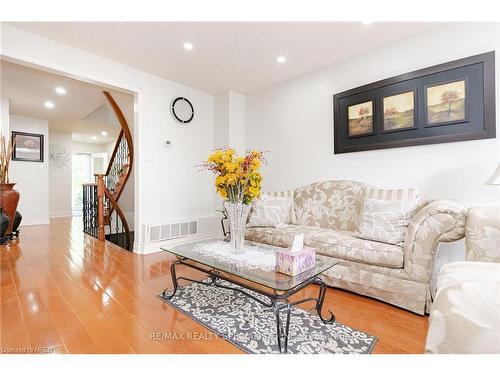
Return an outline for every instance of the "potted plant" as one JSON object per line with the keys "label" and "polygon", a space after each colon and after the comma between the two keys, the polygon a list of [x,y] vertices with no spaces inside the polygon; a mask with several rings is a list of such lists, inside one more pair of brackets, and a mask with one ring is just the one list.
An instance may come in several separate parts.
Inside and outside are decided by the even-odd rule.
{"label": "potted plant", "polygon": [[16,183],[10,183],[9,178],[9,167],[14,145],[11,139],[7,142],[4,136],[0,135],[0,200],[1,204],[0,205],[5,215],[7,215],[9,222],[6,233],[7,236],[11,234],[15,215],[19,200],[19,193],[13,188]]}
{"label": "potted plant", "polygon": [[224,200],[223,204],[228,216],[230,231],[232,249],[233,253],[239,254],[244,252],[244,240],[246,224],[252,201],[260,196],[262,178],[259,169],[263,160],[263,152],[254,150],[247,152],[244,156],[240,156],[231,148],[216,149],[201,166],[202,169],[211,171],[216,175],[215,182],[215,186],[218,193]]}

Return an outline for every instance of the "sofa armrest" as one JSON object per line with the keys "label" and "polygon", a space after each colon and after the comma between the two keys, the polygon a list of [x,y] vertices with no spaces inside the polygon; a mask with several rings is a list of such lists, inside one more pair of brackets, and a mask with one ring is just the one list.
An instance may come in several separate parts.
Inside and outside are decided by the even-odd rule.
{"label": "sofa armrest", "polygon": [[470,261],[493,262],[500,263],[500,207],[475,207],[469,209],[467,213],[467,219],[465,231],[465,239],[467,255],[466,259]]}
{"label": "sofa armrest", "polygon": [[464,237],[466,214],[465,208],[456,202],[451,200],[436,200],[423,207],[413,218],[408,227],[403,247],[404,249],[404,268],[412,280],[423,282],[429,281],[437,246],[439,242],[450,242],[458,240]]}

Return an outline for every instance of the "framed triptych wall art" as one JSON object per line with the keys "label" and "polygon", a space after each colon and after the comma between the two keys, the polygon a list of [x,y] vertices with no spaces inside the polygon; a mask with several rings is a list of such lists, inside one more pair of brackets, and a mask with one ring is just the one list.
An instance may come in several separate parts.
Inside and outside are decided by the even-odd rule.
{"label": "framed triptych wall art", "polygon": [[400,75],[359,87],[334,95],[334,153],[343,153],[388,148],[492,138],[496,137],[495,130],[495,56],[493,51]]}

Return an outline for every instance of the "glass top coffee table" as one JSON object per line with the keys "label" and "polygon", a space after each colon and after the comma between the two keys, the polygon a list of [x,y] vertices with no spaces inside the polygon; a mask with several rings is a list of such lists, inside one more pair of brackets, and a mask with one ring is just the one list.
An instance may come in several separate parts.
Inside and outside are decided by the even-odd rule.
{"label": "glass top coffee table", "polygon": [[[324,317],[322,312],[327,286],[319,275],[340,262],[326,256],[316,255],[316,262],[314,268],[294,276],[285,275],[272,269],[253,267],[233,259],[222,259],[212,253],[203,251],[203,246],[219,242],[223,244],[222,238],[203,241],[170,247],[165,247],[161,249],[174,255],[178,258],[171,266],[171,274],[173,285],[173,290],[164,290],[160,298],[166,300],[173,298],[179,286],[178,282],[181,280],[234,290],[241,293],[267,307],[272,308],[276,319],[278,350],[283,353],[287,351],[291,307],[310,301],[316,301],[315,309],[322,322],[326,324],[332,324],[335,320],[333,313],[329,310],[329,317]],[[184,266],[202,272],[210,277],[202,281],[176,275],[178,266]],[[317,297],[311,297],[292,302],[288,299],[311,284],[318,285],[320,288]],[[247,246],[257,247],[266,255],[273,254],[275,250],[282,249],[273,246],[249,242],[245,242]],[[233,287],[221,283],[221,279],[227,281],[237,286]],[[247,290],[258,293],[258,298]]]}

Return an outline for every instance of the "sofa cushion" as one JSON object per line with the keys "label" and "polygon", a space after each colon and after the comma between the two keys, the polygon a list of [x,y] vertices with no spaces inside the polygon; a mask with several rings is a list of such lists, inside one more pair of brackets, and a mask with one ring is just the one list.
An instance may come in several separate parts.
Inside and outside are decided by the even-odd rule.
{"label": "sofa cushion", "polygon": [[248,228],[246,232],[246,238],[252,241],[264,243],[277,246],[286,247],[291,246],[294,236],[300,233],[304,233],[304,243],[308,246],[314,247],[319,255],[320,254],[361,263],[394,268],[403,268],[403,251],[401,247],[393,245],[356,238],[355,233],[315,227],[294,225],[288,225],[280,228]]}
{"label": "sofa cushion", "polygon": [[352,181],[329,181],[316,183],[297,189],[294,196],[296,222],[298,225],[319,227],[326,228],[349,231],[353,231],[357,229],[362,202],[364,185],[360,183]]}
{"label": "sofa cushion", "polygon": [[407,228],[411,220],[419,209],[421,204],[418,198],[403,200],[389,200],[365,198],[360,218],[359,229],[359,237],[370,240],[378,241],[391,244],[402,244],[405,238]]}
{"label": "sofa cushion", "polygon": [[282,247],[290,247],[296,234],[304,233],[305,238],[311,230],[318,230],[318,228],[293,225],[285,225],[278,228],[268,227],[251,227],[246,229],[245,237],[247,240]]}
{"label": "sofa cushion", "polygon": [[305,241],[306,245],[316,248],[317,253],[337,258],[368,264],[386,267],[399,268],[403,268],[403,247],[378,242],[361,239],[356,237],[354,232],[349,232],[333,230],[322,230],[320,233],[309,235]]}
{"label": "sofa cushion", "polygon": [[292,204],[292,199],[281,197],[274,197],[267,195],[262,195],[261,198],[254,200],[251,213],[247,225],[249,227],[278,227],[285,224],[287,216]]}

